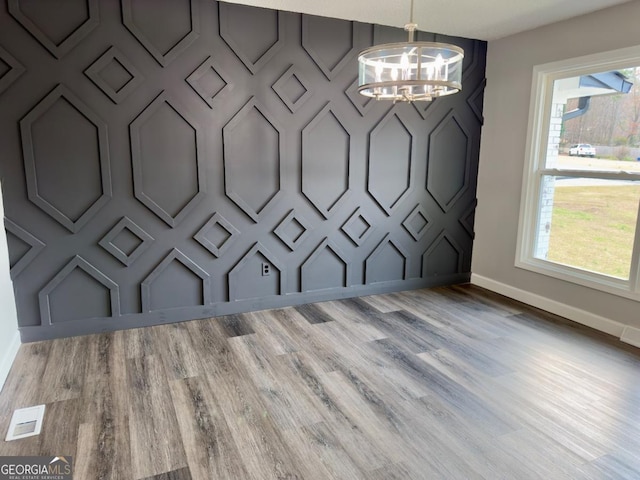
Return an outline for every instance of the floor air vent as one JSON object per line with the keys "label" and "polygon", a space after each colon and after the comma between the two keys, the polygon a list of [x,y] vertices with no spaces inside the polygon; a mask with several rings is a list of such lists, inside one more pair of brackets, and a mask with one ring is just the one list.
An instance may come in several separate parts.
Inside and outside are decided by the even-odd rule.
{"label": "floor air vent", "polygon": [[45,409],[45,405],[36,406],[20,409],[14,411],[11,420],[5,441],[15,440],[40,434],[42,426]]}

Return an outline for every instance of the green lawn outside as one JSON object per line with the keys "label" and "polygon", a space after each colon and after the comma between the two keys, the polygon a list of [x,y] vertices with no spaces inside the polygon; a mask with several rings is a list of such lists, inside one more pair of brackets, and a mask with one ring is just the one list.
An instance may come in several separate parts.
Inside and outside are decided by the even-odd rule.
{"label": "green lawn outside", "polygon": [[640,186],[631,185],[621,186],[556,186],[555,190],[549,248],[547,259],[552,261],[621,278],[628,279],[640,194]]}

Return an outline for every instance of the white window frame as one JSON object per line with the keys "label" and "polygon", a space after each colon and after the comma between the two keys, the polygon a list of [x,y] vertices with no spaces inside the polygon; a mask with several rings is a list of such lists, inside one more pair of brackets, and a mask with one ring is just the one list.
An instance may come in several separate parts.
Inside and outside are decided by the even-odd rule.
{"label": "white window frame", "polygon": [[600,178],[623,180],[640,180],[640,173],[571,170],[558,168],[549,168],[545,166],[547,153],[554,82],[559,79],[573,77],[591,73],[627,68],[631,66],[640,66],[640,45],[632,47],[574,58],[535,66],[533,70],[525,160],[516,251],[515,267],[520,268],[605,292],[640,301],[640,210],[637,216],[629,279],[625,280],[560,264],[533,256],[534,252],[539,223],[540,188],[543,176],[568,176]]}

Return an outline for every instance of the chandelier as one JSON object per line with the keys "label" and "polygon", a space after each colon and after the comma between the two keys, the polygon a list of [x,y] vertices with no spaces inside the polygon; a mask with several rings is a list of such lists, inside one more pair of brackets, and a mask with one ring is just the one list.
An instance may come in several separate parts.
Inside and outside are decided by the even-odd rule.
{"label": "chandelier", "polygon": [[408,34],[408,42],[383,44],[366,49],[359,54],[359,94],[379,100],[386,100],[411,102],[416,101],[430,101],[434,98],[456,93],[461,90],[462,63],[465,53],[460,47],[450,44],[434,42],[418,42],[414,41],[417,24],[413,23],[413,0],[411,0],[410,22],[404,27]]}

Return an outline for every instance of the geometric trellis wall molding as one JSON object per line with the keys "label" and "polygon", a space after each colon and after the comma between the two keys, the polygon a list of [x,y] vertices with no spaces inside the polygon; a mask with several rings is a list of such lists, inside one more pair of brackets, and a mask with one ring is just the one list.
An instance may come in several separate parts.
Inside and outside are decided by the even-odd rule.
{"label": "geometric trellis wall molding", "polygon": [[[50,324],[57,321],[64,321],[64,318],[58,318],[52,311],[52,296],[57,289],[61,289],[75,271],[79,270],[85,273],[88,279],[93,280],[93,285],[98,288],[106,289],[108,292],[108,305],[109,309],[103,317],[118,317],[120,314],[120,309],[119,286],[112,280],[94,266],[81,257],[77,255],[55,276],[51,279],[39,293],[39,298],[40,310],[43,321]],[[87,299],[75,299],[77,303]],[[83,280],[84,285],[92,284]]]}
{"label": "geometric trellis wall molding", "polygon": [[0,66],[3,71],[0,74],[0,94],[19,78],[25,71],[24,66],[17,61],[8,51],[1,47],[0,48]]}
{"label": "geometric trellis wall molding", "polygon": [[119,104],[138,87],[144,82],[144,78],[140,72],[130,60],[115,47],[111,47],[84,72],[87,77],[111,99],[114,103]]}
{"label": "geometric trellis wall molding", "polygon": [[[147,278],[142,281],[141,288],[142,308],[144,312],[150,312],[158,309],[154,304],[166,294],[169,289],[159,289],[158,293],[154,294],[154,284],[159,283],[169,270],[173,264],[177,264],[183,267],[192,277],[196,278],[202,289],[199,301],[199,305],[206,305],[211,303],[210,284],[211,282],[210,275],[202,269],[192,260],[175,247],[155,269],[151,272]],[[171,286],[177,290],[179,287],[175,284]],[[168,283],[171,283],[170,279],[167,279]]]}
{"label": "geometric trellis wall molding", "polygon": [[[230,5],[220,1],[219,6],[219,28],[220,36],[229,46],[238,58],[253,75],[266,65],[283,46],[281,37],[284,27],[280,12],[273,10],[259,10],[251,7],[240,5]],[[252,26],[253,36],[246,35],[247,24]]]}
{"label": "geometric trellis wall molding", "polygon": [[[240,260],[229,273],[229,293],[231,301],[237,301],[242,299],[259,298],[272,295],[280,295],[285,291],[286,285],[286,271],[284,267],[270,251],[265,248],[260,242],[256,242],[251,248]],[[270,275],[262,275],[261,280],[258,285],[252,285],[251,279],[258,278],[257,276],[266,263],[269,267]],[[246,288],[250,285],[253,288]]]}
{"label": "geometric trellis wall molding", "polygon": [[99,241],[99,245],[114,256],[118,260],[126,266],[130,266],[141,255],[149,248],[154,239],[139,226],[129,218],[125,216]]}
{"label": "geometric trellis wall molding", "polygon": [[302,131],[302,182],[301,191],[325,218],[329,218],[333,211],[349,193],[350,149],[350,135],[344,125],[327,104]]}
{"label": "geometric trellis wall molding", "polygon": [[[109,200],[112,195],[107,126],[93,111],[64,85],[60,84],[38,103],[20,122],[26,180],[29,198],[32,202],[73,233],[79,231]],[[80,190],[75,178],[66,174],[69,170],[82,176],[84,188]],[[68,198],[68,192],[75,189],[74,198]]]}
{"label": "geometric trellis wall molding", "polygon": [[235,239],[240,233],[231,223],[218,213],[215,213],[195,235],[194,239],[212,253],[216,257],[222,256],[225,252],[233,243]]}
{"label": "geometric trellis wall molding", "polygon": [[291,210],[289,213],[276,228],[273,233],[277,235],[289,248],[293,252],[310,234],[311,224],[302,216],[296,213],[295,210]]}
{"label": "geometric trellis wall molding", "polygon": [[351,263],[338,246],[329,242],[328,238],[325,238],[318,246],[305,262],[301,265],[301,275],[302,289],[305,291],[312,291],[340,287],[347,287],[350,285]]}
{"label": "geometric trellis wall molding", "polygon": [[[175,59],[196,40],[199,34],[199,3],[194,1],[175,2],[171,10],[159,8],[154,2],[135,2],[131,0],[122,0],[122,9],[123,23],[132,34],[145,48],[161,66],[166,66]],[[162,30],[164,36],[158,35],[158,30]]]}
{"label": "geometric trellis wall molding", "polygon": [[[394,210],[409,193],[413,182],[412,167],[414,155],[413,150],[413,136],[396,112],[392,111],[369,133],[368,177],[367,188],[369,193],[387,215],[391,215]],[[392,163],[389,159],[393,159]]]}
{"label": "geometric trellis wall molding", "polygon": [[19,240],[28,246],[28,250],[21,254],[18,259],[11,263],[10,273],[12,280],[15,280],[20,273],[31,263],[45,247],[44,243],[21,227],[9,219],[5,218],[5,226],[7,233],[13,235]]}
{"label": "geometric trellis wall molding", "polygon": [[[260,220],[262,212],[282,194],[282,154],[284,146],[284,138],[283,129],[264,106],[259,106],[253,96],[223,128],[224,166],[225,193],[237,206],[256,222]],[[255,182],[247,181],[254,175],[260,180]]]}
{"label": "geometric trellis wall molding", "polygon": [[[433,160],[428,163],[427,180],[427,189],[444,212],[448,212],[469,186],[469,166],[471,159],[471,140],[467,129],[452,109],[429,135],[429,158]],[[441,182],[437,180],[444,177],[450,179],[449,183]]]}
{"label": "geometric trellis wall molding", "polygon": [[432,276],[449,275],[459,270],[462,264],[464,254],[461,248],[454,239],[444,232],[442,232],[424,253],[422,256],[422,265],[423,275],[427,274]]}
{"label": "geometric trellis wall molding", "polygon": [[462,92],[421,104],[378,102],[357,93],[357,54],[372,45],[405,39],[400,29],[208,0],[177,0],[168,2],[92,0],[60,2],[8,0],[6,15],[0,15],[0,124],[5,126],[0,147],[0,168],[10,262],[22,339],[28,341],[192,319],[361,295],[469,281],[484,86],[486,43],[419,32],[418,39],[452,42],[465,48]]}
{"label": "geometric trellis wall molding", "polygon": [[382,240],[371,254],[367,258],[365,263],[366,267],[366,279],[367,283],[376,283],[397,280],[406,280],[408,276],[409,259],[409,255],[399,242],[393,239],[391,234],[387,234]]}
{"label": "geometric trellis wall molding", "polygon": [[[169,101],[166,94],[162,91],[130,125],[135,197],[170,226],[174,227],[183,220],[203,197],[206,189],[202,159],[204,157],[202,131],[195,121],[182,109],[177,108],[174,101]],[[146,180],[150,175],[154,180]]]}
{"label": "geometric trellis wall molding", "polygon": [[[99,25],[99,0],[89,0],[85,2],[38,2],[37,6],[18,0],[8,0],[8,9],[10,14],[39,42],[55,57],[60,59],[90,34]],[[67,21],[63,22],[51,22],[54,17],[66,17]]]}

